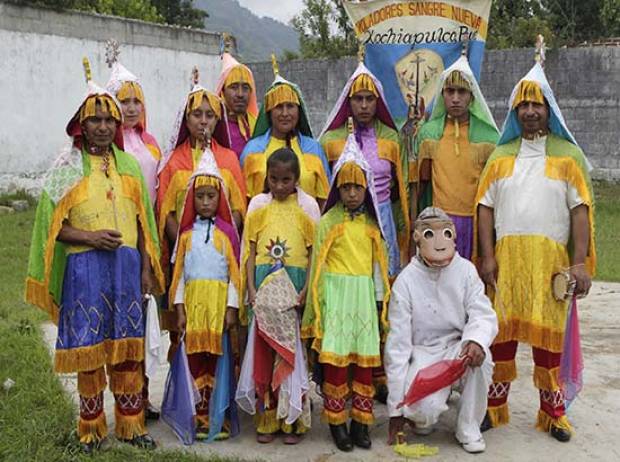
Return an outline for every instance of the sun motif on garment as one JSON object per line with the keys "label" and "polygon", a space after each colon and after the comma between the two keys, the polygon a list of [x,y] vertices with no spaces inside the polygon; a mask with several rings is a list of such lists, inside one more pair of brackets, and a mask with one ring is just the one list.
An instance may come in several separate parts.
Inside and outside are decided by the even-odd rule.
{"label": "sun motif on garment", "polygon": [[276,237],[276,240],[270,239],[270,243],[265,247],[267,251],[266,256],[270,257],[275,261],[281,261],[283,262],[285,258],[290,256],[289,252],[290,248],[286,246],[287,240],[281,240],[280,237]]}

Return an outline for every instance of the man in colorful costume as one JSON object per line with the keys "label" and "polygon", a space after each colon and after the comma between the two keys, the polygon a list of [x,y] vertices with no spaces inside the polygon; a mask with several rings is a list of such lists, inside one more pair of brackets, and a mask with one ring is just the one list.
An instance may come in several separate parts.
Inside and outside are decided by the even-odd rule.
{"label": "man in colorful costume", "polygon": [[[354,445],[367,449],[372,445],[367,428],[373,421],[373,368],[381,365],[379,326],[381,312],[386,313],[389,286],[387,254],[379,223],[380,215],[372,171],[355,140],[355,136],[351,133],[335,166],[331,189],[317,231],[314,245],[310,281],[310,293],[302,323],[302,337],[313,339],[312,348],[318,355],[318,363],[315,367],[315,375],[324,397],[324,417],[330,425],[330,430],[336,446],[343,451],[351,451]],[[347,428],[346,399],[352,392],[350,437]],[[347,194],[356,195],[350,205],[342,201]],[[352,386],[347,382],[352,372]],[[358,185],[358,192],[349,192]]]}
{"label": "man in colorful costume", "polygon": [[148,188],[151,204],[155,205],[158,164],[161,158],[161,152],[158,144],[154,137],[147,131],[147,120],[145,99],[141,85],[137,77],[125,68],[118,60],[113,64],[111,76],[106,86],[106,90],[116,97],[120,104],[123,112],[123,136],[125,152],[129,153],[135,157],[139,164]]}
{"label": "man in colorful costume", "polygon": [[228,148],[230,142],[226,128],[226,111],[219,97],[196,83],[185,99],[176,119],[174,133],[167,153],[160,163],[159,170],[159,184],[157,192],[157,209],[159,237],[162,248],[162,265],[168,274],[170,250],[174,245],[178,230],[178,222],[182,212],[188,182],[199,163],[210,134],[215,134],[210,138],[211,148],[225,183],[236,227],[240,227],[247,208],[245,183],[236,154]]}
{"label": "man in colorful costume", "polygon": [[[179,331],[185,331],[185,349],[190,370],[200,397],[196,405],[197,439],[225,439],[238,433],[238,421],[234,399],[235,393],[234,361],[230,338],[230,328],[237,324],[240,288],[239,255],[239,240],[225,192],[225,186],[211,150],[207,148],[190,180],[179,228],[176,251],[173,256],[174,270],[169,292],[170,296],[169,306],[181,312],[177,315]],[[208,207],[213,212],[213,216],[204,214]]]}
{"label": "man in colorful costume", "polygon": [[247,187],[248,195],[251,198],[263,192],[266,172],[266,161],[273,152],[283,147],[290,147],[298,157],[301,170],[299,186],[321,204],[326,199],[329,186],[330,170],[323,150],[317,141],[313,139],[306,108],[300,89],[297,85],[284,79],[276,71],[276,78],[266,93],[260,111],[252,139],[248,142],[243,151],[240,160]]}
{"label": "man in colorful costume", "polygon": [[230,148],[240,157],[245,146],[251,137],[255,127],[258,114],[255,80],[251,71],[246,65],[240,63],[226,51],[222,56],[222,70],[216,88],[216,92],[224,101],[228,112],[227,127],[231,142]]}
{"label": "man in colorful costume", "polygon": [[461,56],[458,60],[441,74],[430,118],[422,126],[416,140],[420,199],[418,211],[430,206],[439,207],[449,214],[455,225],[457,233],[457,249],[460,256],[471,260],[473,243],[473,226],[475,207],[474,201],[480,175],[499,137],[496,125],[465,56]]}
{"label": "man in colorful costume", "polygon": [[560,441],[569,441],[571,434],[571,427],[565,415],[564,395],[558,383],[558,376],[567,312],[567,302],[555,301],[552,292],[551,282],[553,273],[567,271],[576,283],[576,295],[586,295],[590,287],[596,259],[594,242],[593,198],[588,162],[566,125],[541,65],[537,63],[516,86],[510,98],[510,107],[499,142],[482,174],[476,200],[478,205],[479,265],[482,279],[494,289],[494,303],[499,319],[499,333],[491,349],[496,366],[488,398],[488,417],[483,425],[485,429],[508,423],[509,416],[507,400],[510,384],[516,377],[515,355],[519,341],[532,344],[534,364],[534,382],[540,393],[540,407],[536,426]]}
{"label": "man in colorful costume", "polygon": [[390,420],[390,439],[392,443],[407,419],[415,424],[414,432],[421,435],[429,435],[442,412],[447,410],[451,387],[446,387],[409,406],[399,407],[418,372],[422,369],[446,359],[465,358],[465,367],[470,366],[461,380],[461,394],[455,436],[466,451],[474,453],[484,451],[485,443],[479,428],[486,412],[486,393],[492,380],[493,364],[489,348],[497,332],[497,319],[474,265],[456,252],[457,231],[450,217],[441,209],[430,207],[421,212],[415,223],[414,238],[418,253],[400,274],[393,285],[389,311],[389,331],[385,347],[385,365],[389,386],[388,405]]}
{"label": "man in colorful costume", "polygon": [[103,402],[107,368],[111,390],[116,398],[115,417],[117,438],[140,447],[152,448],[156,445],[145,429],[142,395],[145,323],[142,294],[163,292],[163,276],[159,263],[159,248],[153,211],[139,164],[131,155],[123,151],[121,109],[113,96],[88,80],[88,95],[66,127],[72,142],[61,154],[46,176],[36,215],[26,283],[26,300],[47,311],[58,326],[54,369],[60,373],[77,373],[77,388],[80,396],[78,434],[83,451],[91,453],[108,434]]}
{"label": "man in colorful costume", "polygon": [[379,211],[383,228],[382,232],[388,244],[390,277],[395,277],[409,259],[408,250],[410,232],[407,187],[408,161],[401,149],[400,141],[396,126],[388,110],[381,83],[361,62],[346,84],[335,105],[319,138],[330,163],[335,163],[343,151],[348,132],[346,121],[351,115],[354,119],[356,140],[373,173]]}

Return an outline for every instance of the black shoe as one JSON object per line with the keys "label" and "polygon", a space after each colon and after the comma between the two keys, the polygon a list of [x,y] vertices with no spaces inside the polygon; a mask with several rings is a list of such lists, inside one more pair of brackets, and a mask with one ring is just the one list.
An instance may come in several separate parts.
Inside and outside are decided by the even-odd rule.
{"label": "black shoe", "polygon": [[383,404],[387,404],[388,392],[388,388],[386,384],[378,384],[375,389],[374,400],[375,400]]}
{"label": "black shoe", "polygon": [[493,426],[488,412],[486,412],[485,416],[480,426],[480,430],[482,434],[483,433],[493,428]]}
{"label": "black shoe", "polygon": [[123,440],[127,443],[135,447],[142,449],[150,450],[154,449],[158,446],[155,441],[149,434],[144,434],[146,435],[137,436],[132,439],[128,440]]}
{"label": "black shoe", "polygon": [[329,424],[330,432],[334,442],[338,449],[345,452],[349,452],[353,450],[353,443],[350,438],[347,429],[346,424],[335,425]]}
{"label": "black shoe", "polygon": [[146,420],[159,420],[160,416],[160,412],[152,404],[148,403],[144,411]]}
{"label": "black shoe", "polygon": [[368,425],[357,422],[354,419],[351,423],[350,433],[351,439],[354,445],[364,449],[371,449],[371,441],[369,436]]}
{"label": "black shoe", "polygon": [[571,438],[571,432],[565,429],[558,427],[554,425],[551,425],[550,431],[550,435],[558,441],[563,442],[568,442]]}

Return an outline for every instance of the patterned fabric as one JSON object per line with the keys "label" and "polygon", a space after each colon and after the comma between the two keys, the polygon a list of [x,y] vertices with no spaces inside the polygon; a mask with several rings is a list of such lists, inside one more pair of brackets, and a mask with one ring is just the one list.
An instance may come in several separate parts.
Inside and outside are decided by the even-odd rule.
{"label": "patterned fabric", "polygon": [[[372,384],[372,368],[355,365],[348,367],[339,367],[329,364],[323,364],[324,372],[324,381],[322,385],[322,391],[324,399],[324,407],[323,416],[330,425],[340,425],[347,421],[346,402],[347,397],[351,396],[352,405],[351,414],[352,419],[364,424],[369,424],[373,422],[373,402],[374,388]],[[352,376],[352,383],[349,387],[349,376]]]}
{"label": "patterned fabric", "polygon": [[[58,328],[58,336],[56,344],[56,366],[60,372],[72,372],[97,369],[105,364],[114,364],[130,360],[143,360],[143,352],[144,322],[140,284],[141,264],[140,254],[136,249],[121,247],[115,251],[95,250],[70,255],[67,260]],[[111,347],[117,341],[119,346]]]}

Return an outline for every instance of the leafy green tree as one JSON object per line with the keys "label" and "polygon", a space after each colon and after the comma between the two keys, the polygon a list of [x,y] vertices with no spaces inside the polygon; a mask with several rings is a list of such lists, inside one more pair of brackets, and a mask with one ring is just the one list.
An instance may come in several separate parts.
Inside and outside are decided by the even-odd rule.
{"label": "leafy green tree", "polygon": [[166,23],[171,24],[201,29],[204,29],[204,20],[208,17],[208,13],[202,9],[194,8],[192,0],[151,0],[161,15],[163,16]]}
{"label": "leafy green tree", "polygon": [[620,0],[603,0],[600,13],[601,22],[609,37],[620,37]]}
{"label": "leafy green tree", "polygon": [[355,54],[357,50],[357,43],[350,24],[342,6],[338,0],[304,0],[304,10],[291,20],[291,24],[299,34],[300,54],[302,58],[318,58],[322,57],[333,58]]}

